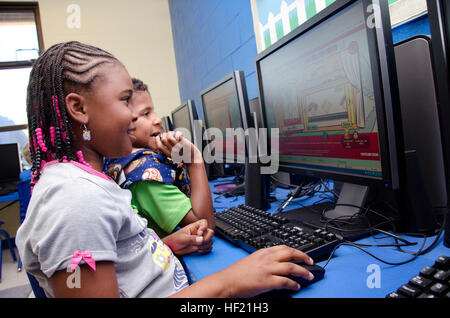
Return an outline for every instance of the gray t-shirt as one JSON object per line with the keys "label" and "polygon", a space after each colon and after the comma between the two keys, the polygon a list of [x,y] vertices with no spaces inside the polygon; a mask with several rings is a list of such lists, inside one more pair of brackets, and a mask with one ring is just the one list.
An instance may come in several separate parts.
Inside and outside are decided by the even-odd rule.
{"label": "gray t-shirt", "polygon": [[[25,220],[17,232],[16,241],[25,270],[35,276],[48,297],[54,297],[49,278],[58,270],[70,271],[70,263],[75,251],[90,251],[95,262],[104,261],[114,262],[121,297],[165,297],[180,290],[188,285],[187,278],[181,263],[151,229],[146,228],[146,220],[140,217],[131,207],[131,191],[122,189],[113,182],[94,170],[78,164],[66,163],[57,163],[45,167],[39,181],[34,188]],[[76,288],[77,284],[71,284],[71,288]]]}

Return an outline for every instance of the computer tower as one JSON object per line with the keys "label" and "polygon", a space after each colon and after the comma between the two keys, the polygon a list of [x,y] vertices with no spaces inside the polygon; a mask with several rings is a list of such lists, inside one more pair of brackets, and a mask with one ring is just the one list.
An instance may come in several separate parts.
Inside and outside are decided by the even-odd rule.
{"label": "computer tower", "polygon": [[[400,96],[401,110],[405,150],[408,154],[406,163],[409,170],[407,174],[406,190],[411,204],[419,198],[411,198],[416,195],[425,200],[429,197],[430,204],[433,209],[447,206],[447,196],[444,161],[434,75],[434,67],[441,67],[437,65],[433,65],[431,52],[430,39],[425,36],[417,36],[395,45],[396,64]],[[409,224],[409,228],[418,229],[430,228],[428,221],[432,222],[434,215],[430,215],[426,218],[422,215],[413,215],[408,222],[413,223],[418,222],[422,224]],[[416,180],[411,180],[414,176],[418,178],[423,177],[423,187],[419,188]],[[427,209],[417,209],[414,213],[428,214]],[[426,202],[422,202],[425,207]]]}

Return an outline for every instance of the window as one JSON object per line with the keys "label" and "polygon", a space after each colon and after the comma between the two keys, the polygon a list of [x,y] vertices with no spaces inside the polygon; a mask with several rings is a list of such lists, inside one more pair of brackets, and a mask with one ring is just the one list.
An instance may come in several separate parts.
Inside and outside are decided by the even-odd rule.
{"label": "window", "polygon": [[0,60],[0,144],[11,143],[18,143],[21,150],[28,142],[26,106],[27,87],[30,73],[33,61],[43,52],[43,45],[38,3],[32,2],[28,3],[22,2],[4,2],[0,4]]}

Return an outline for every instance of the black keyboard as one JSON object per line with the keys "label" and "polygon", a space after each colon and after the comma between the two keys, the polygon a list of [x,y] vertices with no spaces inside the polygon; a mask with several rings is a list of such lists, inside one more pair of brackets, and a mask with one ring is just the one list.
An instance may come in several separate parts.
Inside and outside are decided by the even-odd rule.
{"label": "black keyboard", "polygon": [[408,283],[402,286],[396,291],[391,293],[386,296],[388,298],[450,298],[450,256],[441,256],[435,260],[434,266],[427,266],[422,269],[419,274],[410,279]]}
{"label": "black keyboard", "polygon": [[286,245],[297,249],[306,253],[316,262],[327,258],[331,253],[334,247],[342,241],[342,237],[327,231],[323,228],[306,225],[303,222],[286,218],[278,214],[272,214],[265,211],[244,205],[240,205],[215,214],[216,233],[222,236],[233,244],[242,248],[251,253],[258,249],[279,245]]}

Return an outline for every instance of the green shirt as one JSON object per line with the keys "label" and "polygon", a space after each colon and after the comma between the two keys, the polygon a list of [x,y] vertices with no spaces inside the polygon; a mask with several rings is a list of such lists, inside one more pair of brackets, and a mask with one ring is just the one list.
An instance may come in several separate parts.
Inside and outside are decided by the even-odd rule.
{"label": "green shirt", "polygon": [[131,203],[135,206],[139,214],[148,220],[148,227],[154,230],[161,239],[171,233],[185,216],[192,208],[192,206],[189,198],[175,186],[151,181],[140,181],[132,184],[129,189],[132,193],[132,199]]}

